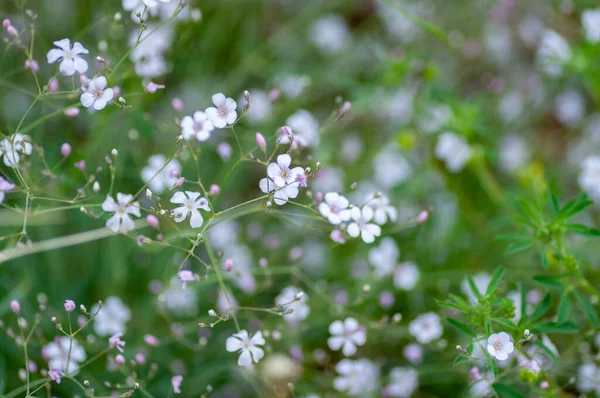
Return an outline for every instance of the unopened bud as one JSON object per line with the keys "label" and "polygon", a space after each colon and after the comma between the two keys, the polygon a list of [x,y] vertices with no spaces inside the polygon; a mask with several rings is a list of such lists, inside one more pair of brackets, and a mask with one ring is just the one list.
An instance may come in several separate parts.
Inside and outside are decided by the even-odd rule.
{"label": "unopened bud", "polygon": [[147,188],[145,192],[146,193],[146,197],[149,199],[152,199],[152,196],[153,194],[151,190]]}
{"label": "unopened bud", "polygon": [[211,309],[208,311],[208,315],[211,316],[216,317],[218,316],[216,312],[212,309]]}
{"label": "unopened bud", "polygon": [[100,186],[99,182],[97,181],[96,180],[93,184],[92,188],[93,192],[97,193],[99,192],[101,187]]}
{"label": "unopened bud", "polygon": [[180,178],[176,181],[176,182],[174,186],[174,189],[176,189],[182,186],[185,181],[186,180],[182,177]]}
{"label": "unopened bud", "polygon": [[68,143],[63,143],[61,146],[61,155],[64,157],[66,157],[70,155],[72,150],[71,145]]}
{"label": "unopened bud", "polygon": [[301,292],[297,293],[295,297],[295,301],[298,301],[302,299],[304,295],[304,292]]}
{"label": "unopened bud", "polygon": [[265,151],[267,146],[267,144],[264,136],[259,132],[257,133],[256,134],[256,142],[259,148],[263,151]]}
{"label": "unopened bud", "polygon": [[122,17],[122,14],[120,12],[116,12],[118,13],[115,13],[114,17],[114,21],[121,21]]}
{"label": "unopened bud", "polygon": [[20,303],[16,300],[12,300],[10,303],[10,307],[12,311],[16,314],[20,313],[21,309]]}
{"label": "unopened bud", "polygon": [[118,152],[114,147],[111,152],[111,153],[113,157],[117,157],[118,156]]}

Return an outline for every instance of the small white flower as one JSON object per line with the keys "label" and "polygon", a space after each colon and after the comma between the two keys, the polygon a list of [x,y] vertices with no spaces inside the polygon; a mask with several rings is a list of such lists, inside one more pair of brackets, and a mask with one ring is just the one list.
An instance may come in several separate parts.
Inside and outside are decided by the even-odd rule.
{"label": "small white flower", "polygon": [[17,133],[1,141],[0,142],[0,154],[3,158],[5,165],[9,167],[16,167],[20,161],[20,153],[26,155],[31,155],[33,147],[28,138],[30,137]]}
{"label": "small white flower", "polygon": [[497,359],[502,361],[507,359],[509,355],[514,351],[514,345],[510,338],[508,334],[504,332],[501,332],[497,334],[492,334],[487,341],[487,349],[488,353]]}
{"label": "small white flower", "polygon": [[[126,328],[126,324],[131,318],[131,312],[127,306],[122,301],[119,297],[113,296],[109,296],[102,305],[99,313],[94,319],[94,329],[97,334],[101,336],[111,336],[118,333],[125,333]],[[97,312],[99,307],[96,305],[92,307],[91,312],[93,314]]]}
{"label": "small white flower", "polygon": [[50,343],[43,348],[43,352],[48,359],[48,368],[52,370],[59,370],[63,372],[67,371],[71,374],[75,373],[79,368],[79,363],[80,363],[86,360],[86,354],[84,348],[73,338],[71,342],[69,337],[63,336]]}
{"label": "small white flower", "polygon": [[0,177],[0,204],[4,201],[6,192],[8,192],[14,190],[15,186],[15,185],[1,176]]}
{"label": "small white flower", "polygon": [[407,180],[413,173],[412,167],[405,157],[395,151],[385,150],[377,155],[373,161],[374,177],[376,182],[387,188],[393,187]]}
{"label": "small white flower", "polygon": [[417,266],[412,262],[405,262],[398,265],[394,271],[394,286],[399,289],[404,290],[412,290],[416,285],[420,277],[420,273]]}
{"label": "small white flower", "polygon": [[360,235],[362,239],[365,243],[370,243],[374,242],[375,238],[381,234],[381,229],[378,225],[369,222],[373,219],[373,210],[368,206],[363,206],[362,209],[356,207],[352,208],[352,216],[353,222],[348,227],[347,232],[352,237],[357,237]]}
{"label": "small white flower", "polygon": [[525,166],[528,162],[531,156],[526,143],[524,139],[519,135],[513,134],[515,135],[508,135],[503,138],[500,145],[500,154],[501,168],[510,173],[513,173]]}
{"label": "small white flower", "polygon": [[580,366],[578,370],[578,376],[577,387],[581,392],[586,393],[594,391],[597,393],[600,393],[600,385],[597,380],[600,380],[600,369],[592,362],[587,362]]}
{"label": "small white flower", "polygon": [[355,360],[345,359],[336,364],[336,371],[340,375],[333,380],[334,387],[337,391],[344,392],[349,396],[366,397],[371,396],[379,387],[379,367],[367,359],[361,359]]}
{"label": "small white flower", "polygon": [[250,367],[252,362],[257,363],[264,357],[264,350],[258,346],[265,344],[265,341],[260,331],[250,337],[246,330],[241,330],[241,331],[228,338],[226,341],[226,348],[228,352],[240,352],[238,363],[239,366]]}
{"label": "small white flower", "polygon": [[423,117],[419,118],[419,126],[422,131],[429,134],[436,132],[446,125],[451,118],[453,114],[451,108],[445,105],[434,104],[428,106],[423,113]]}
{"label": "small white flower", "polygon": [[83,91],[84,91],[80,97],[82,105],[87,108],[93,106],[94,109],[99,110],[104,109],[108,102],[112,100],[114,96],[114,92],[112,88],[106,88],[107,84],[107,79],[103,76],[99,76],[89,81],[87,86],[82,87]]}
{"label": "small white flower", "polygon": [[[295,148],[298,146],[304,147],[317,145],[319,141],[319,122],[313,117],[311,113],[302,109],[295,112],[295,113],[288,117],[285,124],[291,128],[293,132],[293,140],[292,147]],[[280,132],[281,136],[278,139],[278,143],[283,144],[288,144],[290,141],[288,136],[281,131]]]}
{"label": "small white flower", "polygon": [[106,212],[114,212],[115,214],[107,220],[106,225],[111,230],[116,233],[118,232],[125,233],[134,229],[135,225],[133,220],[129,215],[131,214],[140,217],[140,206],[138,201],[130,203],[133,198],[133,195],[126,195],[121,193],[117,193],[117,204],[112,197],[107,195],[106,199],[102,205],[102,209]]}
{"label": "small white flower", "polygon": [[[250,89],[250,106],[247,112],[246,116],[246,120],[252,124],[256,124],[261,123],[267,121],[271,117],[272,111],[271,101],[269,99],[268,94],[263,91],[255,89]],[[245,100],[243,97],[238,101],[238,105],[245,104]]]}
{"label": "small white flower", "polygon": [[202,226],[203,222],[203,218],[199,210],[202,209],[206,211],[211,211],[207,199],[200,197],[200,193],[187,191],[185,193],[181,192],[176,192],[170,200],[170,203],[181,204],[181,206],[173,210],[172,213],[176,222],[181,222],[185,220],[189,214],[190,216],[190,224],[192,228],[198,228]]}
{"label": "small white flower", "polygon": [[307,318],[310,313],[310,309],[307,303],[308,296],[304,293],[299,300],[295,300],[298,294],[303,292],[295,286],[290,286],[285,288],[281,291],[280,295],[276,297],[275,301],[277,305],[284,305],[286,310],[293,310],[293,312],[284,314],[284,319],[289,323],[297,323]]}
{"label": "small white flower", "polygon": [[220,93],[212,95],[212,101],[215,107],[210,107],[205,110],[206,115],[215,127],[219,128],[223,128],[228,125],[234,124],[237,118],[237,113],[236,111],[237,105],[236,101],[231,98],[226,98],[224,94]]}
{"label": "small white flower", "polygon": [[209,120],[204,112],[200,111],[196,111],[192,116],[184,116],[181,121],[181,133],[184,139],[187,140],[194,138],[198,141],[206,141],[211,137],[211,133],[214,129],[213,123]]}
{"label": "small white flower", "polygon": [[396,367],[391,369],[389,377],[390,381],[388,385],[385,388],[386,396],[392,397],[405,398],[410,397],[419,385],[417,371],[411,368],[406,368]]}
{"label": "small white flower", "polygon": [[151,192],[160,193],[173,187],[178,180],[181,169],[180,163],[175,159],[171,160],[165,168],[164,166],[167,160],[164,155],[159,154],[148,157],[148,166],[144,167],[142,171],[142,180],[149,185]]}
{"label": "small white flower", "polygon": [[148,7],[155,7],[161,3],[163,4],[168,3],[172,0],[142,0],[144,4]]}
{"label": "small white flower", "polygon": [[595,156],[591,156],[584,159],[581,165],[582,171],[579,175],[578,180],[580,187],[589,194],[592,199],[596,200],[600,200],[600,154]]}
{"label": "small white flower", "polygon": [[351,38],[351,33],[345,20],[341,16],[335,15],[327,15],[322,17],[311,25],[309,29],[309,37],[314,44],[323,52],[333,54],[341,52],[347,45]]}
{"label": "small white flower", "polygon": [[450,132],[446,132],[439,136],[435,149],[435,154],[438,159],[444,161],[448,170],[453,173],[457,173],[462,170],[472,157],[472,151],[465,138]]}
{"label": "small white flower", "polygon": [[351,219],[351,211],[349,208],[349,202],[347,198],[335,192],[330,192],[325,194],[323,202],[319,204],[318,208],[321,215],[327,219],[332,225],[338,225]]}
{"label": "small white flower", "polygon": [[557,76],[561,74],[563,69],[564,64],[568,62],[572,53],[567,41],[559,34],[551,30],[545,30],[539,47],[537,53],[537,62],[546,73],[551,76]]}
{"label": "small white flower", "polygon": [[366,331],[364,327],[358,324],[356,320],[352,318],[346,318],[343,322],[338,320],[333,322],[329,327],[329,331],[332,336],[328,340],[328,345],[332,350],[337,351],[342,348],[342,351],[345,356],[350,356],[355,354],[357,350],[357,346],[361,346],[365,344],[366,340]]}
{"label": "small white flower", "polygon": [[581,15],[581,21],[585,35],[587,41],[591,43],[596,43],[600,42],[600,7],[595,9],[585,10]]}
{"label": "small white flower", "polygon": [[585,115],[586,109],[584,98],[576,90],[568,89],[558,94],[555,100],[555,114],[557,119],[563,124],[572,128],[580,123]]}
{"label": "small white flower", "polygon": [[283,205],[291,198],[295,198],[298,196],[300,183],[299,177],[305,176],[304,170],[300,167],[290,168],[292,160],[290,156],[286,154],[282,154],[277,157],[277,162],[269,164],[267,168],[267,172],[268,178],[263,178],[259,183],[260,189],[265,193],[273,192],[274,202],[279,205]]}
{"label": "small white flower", "polygon": [[63,39],[52,43],[60,49],[50,49],[47,55],[47,62],[50,64],[62,59],[59,66],[59,69],[62,74],[66,76],[71,76],[75,74],[75,72],[82,74],[86,72],[88,68],[88,63],[80,55],[89,53],[89,51],[82,46],[80,42],[75,42],[71,48],[70,39]]}
{"label": "small white flower", "polygon": [[366,204],[373,209],[374,213],[373,219],[376,223],[380,225],[384,225],[388,220],[392,222],[397,221],[398,213],[396,208],[390,205],[390,199],[385,195],[380,193],[378,197],[373,194]]}
{"label": "small white flower", "polygon": [[399,250],[394,240],[390,237],[383,238],[378,246],[371,249],[368,254],[368,260],[375,268],[375,273],[376,277],[381,278],[387,277],[393,274],[400,254]]}
{"label": "small white flower", "polygon": [[420,344],[427,344],[441,337],[443,333],[443,328],[441,324],[439,315],[433,312],[423,314],[419,315],[416,319],[411,322],[409,326],[409,331],[417,340]]}

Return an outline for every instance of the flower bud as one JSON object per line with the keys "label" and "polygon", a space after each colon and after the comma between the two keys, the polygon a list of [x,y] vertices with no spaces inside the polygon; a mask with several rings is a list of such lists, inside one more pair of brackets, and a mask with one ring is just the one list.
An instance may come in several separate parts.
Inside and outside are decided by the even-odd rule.
{"label": "flower bud", "polygon": [[151,228],[159,229],[159,221],[158,219],[155,215],[149,214],[146,219],[149,226],[153,227]]}
{"label": "flower bud", "polygon": [[89,79],[88,78],[85,74],[81,74],[79,77],[80,83],[81,84],[85,86],[89,83]]}
{"label": "flower bud", "polygon": [[56,78],[52,78],[49,82],[47,88],[47,89],[50,93],[54,93],[58,91],[59,89],[59,83],[57,79]]}
{"label": "flower bud", "polygon": [[114,147],[111,151],[111,153],[113,157],[117,157],[118,156],[118,152]]}
{"label": "flower bud", "polygon": [[266,268],[268,264],[268,262],[266,258],[260,258],[259,261],[259,266],[262,268]]}
{"label": "flower bud", "polygon": [[176,182],[174,186],[174,189],[176,189],[182,186],[185,181],[186,180],[182,177],[180,178],[176,181]]}
{"label": "flower bud", "polygon": [[119,365],[124,365],[125,363],[125,359],[122,354],[118,354],[115,358],[116,363]]}
{"label": "flower bud", "polygon": [[148,199],[152,199],[152,196],[153,194],[151,190],[147,188],[145,194],[146,192],[146,196]]}
{"label": "flower bud", "polygon": [[71,153],[72,149],[70,144],[68,143],[64,143],[61,145],[61,149],[60,151],[62,156],[65,157],[69,156]]}
{"label": "flower bud", "polygon": [[211,309],[208,311],[208,315],[211,316],[216,317],[218,316],[216,312],[212,309]]}
{"label": "flower bud", "polygon": [[10,19],[4,19],[3,22],[3,28],[6,29],[10,26],[11,26],[11,22]]}
{"label": "flower bud", "polygon": [[70,108],[65,109],[64,114],[69,117],[75,117],[79,114],[80,110],[78,108],[72,107],[68,107]]}
{"label": "flower bud", "polygon": [[225,269],[228,273],[229,272],[234,268],[235,264],[233,259],[229,258],[225,261]]}
{"label": "flower bud", "polygon": [[10,36],[16,36],[18,33],[17,29],[13,26],[11,25],[6,28],[7,32]]}
{"label": "flower bud", "polygon": [[428,212],[424,210],[419,213],[417,217],[417,222],[420,224],[424,223],[428,218]]}
{"label": "flower bud", "polygon": [[92,189],[94,193],[98,193],[99,192],[101,187],[100,186],[99,182],[97,181],[96,180],[93,184]]}
{"label": "flower bud", "polygon": [[72,300],[66,300],[64,304],[64,307],[67,312],[73,312],[76,307],[76,305],[74,301]]}
{"label": "flower bud", "polygon": [[10,303],[10,307],[12,311],[16,314],[20,313],[21,308],[20,303],[16,300],[12,300]]}
{"label": "flower bud", "polygon": [[171,102],[171,104],[174,110],[178,112],[182,112],[184,109],[184,104],[182,100],[178,98],[173,98]]}
{"label": "flower bud", "polygon": [[267,146],[267,144],[264,136],[259,132],[257,132],[256,135],[256,142],[259,148],[263,151],[265,151]]}
{"label": "flower bud", "polygon": [[220,189],[219,185],[215,184],[212,184],[210,187],[209,195],[216,196],[220,193]]}

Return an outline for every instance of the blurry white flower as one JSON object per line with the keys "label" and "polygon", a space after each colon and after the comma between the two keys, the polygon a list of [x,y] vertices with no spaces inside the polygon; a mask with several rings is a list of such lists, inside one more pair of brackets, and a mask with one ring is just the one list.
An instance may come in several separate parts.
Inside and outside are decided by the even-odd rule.
{"label": "blurry white flower", "polygon": [[327,192],[324,197],[324,201],[320,203],[318,208],[321,215],[327,219],[332,225],[338,225],[349,220],[351,217],[351,211],[349,208],[349,201],[344,196],[334,192]]}
{"label": "blurry white flower", "polygon": [[578,370],[578,374],[577,387],[580,392],[586,393],[594,391],[598,394],[600,394],[600,383],[597,381],[600,380],[600,369],[593,362],[589,362],[580,366]]}
{"label": "blurry white flower", "polygon": [[259,185],[260,189],[265,193],[274,192],[273,196],[276,204],[281,205],[285,204],[291,198],[295,198],[298,196],[300,183],[297,178],[305,175],[304,170],[300,167],[290,168],[292,160],[288,154],[282,154],[277,157],[277,162],[268,164],[267,171],[268,178],[264,178],[260,180]]}
{"label": "blurry white flower", "polygon": [[134,229],[135,225],[133,220],[130,216],[130,214],[140,217],[141,215],[139,202],[129,203],[133,200],[133,195],[126,195],[121,193],[117,193],[117,204],[112,197],[107,195],[107,197],[102,205],[102,209],[106,212],[114,212],[115,214],[107,220],[106,227],[116,233],[118,232],[125,233]]}
{"label": "blurry white flower", "polygon": [[181,170],[181,164],[175,159],[171,160],[168,165],[164,167],[167,160],[165,156],[161,154],[149,156],[148,162],[148,166],[144,167],[142,171],[142,180],[149,185],[152,192],[159,193],[172,188],[177,181]]}
{"label": "blurry white flower", "polygon": [[419,344],[413,343],[414,344],[409,344],[404,347],[403,352],[405,359],[412,363],[416,365],[421,363],[423,355],[423,349]]}
{"label": "blurry white flower", "polygon": [[356,162],[362,153],[364,148],[363,141],[359,136],[355,135],[351,135],[344,138],[341,144],[341,154],[344,161],[348,163],[352,163]]}
{"label": "blurry white flower", "polygon": [[371,195],[369,200],[367,198],[367,205],[373,209],[374,213],[373,219],[376,223],[380,225],[384,225],[388,220],[392,222],[397,221],[398,213],[396,208],[390,205],[390,199],[385,195],[379,192],[379,196]]}
{"label": "blurry white flower", "polygon": [[235,306],[236,307],[240,306],[238,302],[231,292],[231,291],[227,290],[225,294],[220,288],[219,290],[217,302],[217,307],[220,313],[227,314],[236,312]]}
{"label": "blurry white flower", "polygon": [[[399,11],[390,7],[381,5],[378,10],[378,14],[382,19],[389,34],[403,43],[408,43],[413,41],[420,32],[419,27],[412,21]],[[425,7],[418,3],[411,4],[403,4],[402,6],[412,15],[418,15],[423,13]]]}
{"label": "blurry white flower", "polygon": [[191,116],[187,115],[182,118],[180,125],[181,129],[181,133],[184,139],[187,140],[194,138],[198,141],[206,141],[211,137],[211,133],[214,129],[212,122],[208,119],[206,114],[201,111],[197,111]]}
{"label": "blurry white flower", "polygon": [[413,171],[408,161],[400,154],[394,151],[384,150],[377,155],[373,161],[374,177],[377,183],[386,188],[390,188],[398,184],[407,180],[411,176]]}
{"label": "blurry white flower", "polygon": [[108,102],[112,100],[114,95],[114,90],[111,88],[106,88],[107,84],[107,79],[103,76],[98,76],[98,77],[91,79],[86,86],[82,87],[83,92],[80,98],[83,106],[88,108],[92,105],[94,109],[99,110],[104,109]]}
{"label": "blurry white flower", "polygon": [[172,0],[142,0],[144,4],[148,7],[154,7],[160,4],[161,3],[168,3]]}
{"label": "blurry white flower", "polygon": [[[293,147],[300,146],[304,147],[317,145],[319,141],[319,126],[318,121],[314,118],[310,112],[300,109],[286,119],[286,125],[292,128],[293,134]],[[282,135],[278,140],[279,143],[286,144],[290,142],[288,137]]]}
{"label": "blurry white flower", "polygon": [[505,332],[501,332],[496,334],[492,334],[487,341],[487,350],[490,355],[497,359],[502,361],[507,359],[509,355],[514,351],[514,344],[511,340],[509,335]]}
{"label": "blurry white flower", "polygon": [[418,375],[417,371],[411,368],[406,368],[396,367],[391,369],[389,377],[389,383],[385,388],[386,396],[392,397],[409,398],[418,387]]}
{"label": "blurry white flower", "polygon": [[358,207],[354,207],[351,209],[353,222],[348,225],[347,231],[350,236],[355,237],[361,236],[362,240],[366,243],[372,243],[381,233],[381,229],[378,225],[371,223],[374,213],[372,209],[368,206],[363,206],[362,209]]}
{"label": "blurry white flower", "polygon": [[78,343],[76,339],[71,339],[66,336],[62,336],[44,347],[43,350],[44,355],[48,358],[48,368],[51,370],[59,370],[66,373],[68,368],[69,375],[75,373],[79,368],[79,363],[80,363],[86,360],[86,354],[84,348]]}
{"label": "blurry white flower", "polygon": [[600,40],[600,8],[585,10],[581,15],[581,21],[586,39],[589,43],[598,43]]}
{"label": "blurry white flower", "polygon": [[383,112],[382,116],[386,116],[391,120],[403,124],[408,123],[412,117],[415,93],[414,87],[400,87],[385,101],[383,109],[381,106],[381,101],[373,102],[374,111],[380,114]]}
{"label": "blurry white flower", "polygon": [[[167,70],[167,66],[163,54],[170,49],[174,34],[173,27],[171,24],[162,26],[158,29],[158,25],[149,23],[146,30],[142,34],[138,44],[138,31],[132,31],[129,40],[129,45],[134,48],[130,55],[130,59],[135,65],[135,70],[138,75],[145,77],[153,78],[164,74]],[[151,31],[152,33],[151,38],[147,39]]]}
{"label": "blurry white flower", "polygon": [[537,62],[546,73],[551,76],[557,76],[562,73],[563,65],[568,62],[571,57],[571,50],[566,40],[559,34],[551,30],[545,30],[539,47],[537,53]]}
{"label": "blurry white flower", "polygon": [[226,349],[230,352],[240,352],[238,362],[238,366],[251,367],[253,360],[255,364],[264,357],[264,350],[257,346],[265,345],[265,341],[260,331],[250,337],[246,330],[241,330],[241,331],[228,338],[226,341]]}
{"label": "blurry white flower", "polygon": [[292,99],[297,97],[301,95],[306,87],[310,86],[311,82],[310,78],[308,76],[288,74],[284,74],[276,77],[276,85],[285,96]]}
{"label": "blurry white flower", "polygon": [[23,135],[19,133],[17,133],[0,141],[0,154],[3,158],[5,165],[9,167],[16,167],[20,161],[20,154],[29,155],[31,154],[33,148],[28,136]]}
{"label": "blurry white flower", "polygon": [[503,138],[500,145],[500,164],[501,168],[510,173],[513,173],[527,164],[530,158],[530,154],[525,141],[521,136],[514,134],[512,135],[508,135]]}
{"label": "blurry white flower", "polygon": [[394,271],[394,286],[399,289],[404,290],[412,290],[416,285],[420,277],[420,273],[415,263],[411,262],[405,262],[398,264]]}
{"label": "blurry white flower", "polygon": [[338,320],[329,325],[329,331],[332,336],[328,340],[328,344],[329,348],[335,351],[342,349],[343,354],[346,356],[350,356],[355,354],[357,350],[356,346],[361,346],[365,344],[366,340],[366,329],[362,326],[353,318],[346,318],[343,322]]}
{"label": "blurry white flower", "polygon": [[600,200],[600,156],[597,155],[588,157],[581,163],[582,170],[578,178],[579,184],[582,189],[589,194],[592,199],[596,200]]}
{"label": "blurry white flower", "polygon": [[334,387],[337,391],[344,392],[350,396],[365,397],[371,396],[379,387],[379,367],[368,359],[360,359],[356,360],[344,359],[336,365],[336,370],[339,376],[334,379]]}
{"label": "blurry white flower", "polygon": [[508,123],[512,122],[518,119],[521,115],[523,111],[523,97],[521,93],[517,90],[513,90],[503,95],[498,104],[498,112],[504,121]]}
{"label": "blurry white flower", "polygon": [[215,127],[220,128],[224,128],[225,126],[233,124],[237,119],[237,111],[236,113],[237,103],[231,98],[227,98],[223,93],[217,93],[212,96],[212,101],[215,107],[210,107],[205,110],[205,114]]}
{"label": "blurry white flower", "polygon": [[1,176],[0,177],[0,205],[4,201],[6,192],[12,191],[15,187],[15,185]]}
{"label": "blurry white flower", "polygon": [[174,277],[169,283],[169,287],[159,296],[159,302],[170,312],[176,315],[189,315],[194,316],[197,312],[197,307],[198,295],[194,289],[183,289],[178,278]]}
{"label": "blurry white flower", "polygon": [[[251,123],[257,124],[268,120],[271,116],[272,109],[268,94],[261,90],[254,89],[250,89],[250,105],[246,115],[246,119]],[[243,98],[237,103],[241,105],[246,102]]]}
{"label": "blurry white flower", "polygon": [[[107,336],[116,334],[120,332],[124,333],[126,328],[126,324],[131,318],[131,312],[124,304],[119,297],[113,296],[107,298],[98,314],[94,319],[94,329],[97,334],[101,336]],[[90,313],[96,313],[98,310],[98,305],[94,305]]]}
{"label": "blurry white flower", "polygon": [[310,312],[310,308],[307,304],[308,295],[303,294],[300,300],[295,300],[296,296],[302,291],[294,286],[290,286],[283,289],[280,294],[275,300],[276,304],[284,306],[286,310],[292,310],[293,312],[284,314],[284,320],[290,323],[297,323],[307,318]]}
{"label": "blurry white flower", "polygon": [[521,20],[518,26],[518,32],[521,39],[528,47],[536,48],[538,44],[541,39],[544,32],[544,25],[542,20],[538,16],[529,14],[522,20]]}
{"label": "blurry white flower", "polygon": [[485,26],[484,41],[488,56],[496,62],[505,64],[510,61],[513,53],[512,48],[512,41],[511,32],[509,26],[505,24],[491,22]]}
{"label": "blurry white flower", "polygon": [[185,191],[185,193],[177,191],[170,200],[171,203],[180,204],[181,206],[172,210],[172,213],[176,222],[183,222],[190,214],[190,224],[192,228],[198,228],[202,226],[203,222],[203,218],[199,210],[202,209],[206,211],[211,211],[207,199],[200,197],[201,193],[195,192]]}
{"label": "blurry white flower", "polygon": [[410,334],[414,336],[420,344],[427,344],[441,337],[443,333],[443,329],[439,315],[433,312],[428,312],[420,315],[414,320],[410,322],[409,329]]}
{"label": "blurry white flower", "polygon": [[555,114],[558,120],[563,124],[569,127],[574,127],[581,122],[585,114],[585,103],[583,97],[576,90],[568,89],[556,96],[555,103]]}
{"label": "blurry white flower", "polygon": [[452,116],[452,112],[451,108],[445,105],[434,104],[429,106],[423,111],[423,116],[419,118],[419,126],[422,131],[426,133],[433,133],[438,131],[447,124],[450,120]]}
{"label": "blurry white flower", "polygon": [[71,48],[70,39],[63,39],[52,43],[60,49],[50,49],[47,55],[47,60],[49,64],[51,64],[59,60],[61,60],[59,67],[61,73],[66,76],[71,76],[75,74],[75,72],[82,74],[86,72],[88,68],[88,63],[79,55],[90,53],[79,42],[75,42]]}
{"label": "blurry white flower", "polygon": [[396,266],[400,252],[394,240],[390,237],[385,237],[380,242],[379,246],[372,248],[368,254],[368,260],[375,268],[375,275],[379,278],[383,278],[392,275]]}
{"label": "blurry white flower", "polygon": [[445,162],[447,168],[450,172],[457,173],[462,170],[472,157],[472,152],[471,148],[464,137],[447,131],[439,136],[435,149],[435,154],[437,158]]}
{"label": "blurry white flower", "polygon": [[314,44],[321,50],[326,53],[331,53],[333,54],[341,52],[347,45],[351,38],[350,31],[346,22],[343,18],[337,15],[328,15],[322,17],[311,25],[309,28],[309,37]]}

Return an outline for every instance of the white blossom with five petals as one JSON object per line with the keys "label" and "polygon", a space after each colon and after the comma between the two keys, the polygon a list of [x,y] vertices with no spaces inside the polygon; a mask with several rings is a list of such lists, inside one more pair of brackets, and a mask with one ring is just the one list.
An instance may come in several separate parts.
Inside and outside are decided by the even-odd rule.
{"label": "white blossom with five petals", "polygon": [[256,363],[264,357],[264,350],[258,346],[264,345],[265,341],[260,331],[252,336],[250,336],[246,330],[241,330],[241,331],[228,338],[226,341],[226,348],[228,352],[239,352],[238,365],[245,367],[251,367],[252,362]]}
{"label": "white blossom with five petals", "polygon": [[131,203],[133,196],[120,193],[117,193],[117,202],[110,196],[108,196],[102,205],[102,209],[106,212],[114,212],[115,214],[107,220],[106,225],[111,230],[116,233],[118,232],[125,233],[134,229],[135,225],[133,220],[130,216],[130,214],[141,218],[139,201]]}
{"label": "white blossom with five petals", "polygon": [[205,110],[205,114],[215,127],[219,128],[223,128],[229,125],[234,124],[237,118],[237,111],[236,113],[237,104],[234,99],[225,97],[225,95],[221,93],[217,93],[212,96],[212,100],[215,107],[210,107]]}
{"label": "white blossom with five petals", "polygon": [[209,139],[214,128],[213,124],[204,112],[200,111],[196,111],[192,116],[187,115],[183,117],[180,124],[181,128],[181,133],[184,139],[187,140],[194,138],[198,141],[205,141]]}
{"label": "white blossom with five petals", "polygon": [[362,209],[357,207],[352,208],[352,216],[353,222],[348,225],[347,233],[352,237],[357,237],[360,235],[362,239],[365,243],[370,243],[374,242],[375,238],[381,234],[381,227],[371,222],[374,214],[373,209],[368,206],[363,206]]}
{"label": "white blossom with five petals", "polygon": [[59,67],[61,73],[66,76],[71,76],[75,74],[75,72],[82,74],[86,72],[88,68],[88,63],[81,56],[81,54],[87,54],[90,52],[83,47],[81,43],[75,42],[71,48],[70,39],[62,39],[53,43],[58,49],[54,48],[50,50],[47,55],[47,60],[49,64],[51,64],[59,60],[61,60]]}
{"label": "white blossom with five petals", "polygon": [[96,110],[101,110],[105,108],[108,102],[112,100],[114,96],[114,90],[111,88],[106,88],[107,84],[107,79],[103,76],[99,76],[89,81],[87,86],[82,86],[83,92],[80,98],[82,105],[87,108],[92,107]]}
{"label": "white blossom with five petals", "polygon": [[182,205],[174,209],[172,213],[176,222],[183,222],[190,214],[190,224],[192,228],[198,228],[202,226],[203,222],[203,218],[199,210],[202,209],[206,211],[211,211],[207,199],[200,197],[200,193],[187,191],[185,193],[181,192],[176,192],[170,200],[171,203],[180,204]]}
{"label": "white blossom with five petals", "polygon": [[320,203],[318,208],[321,215],[327,219],[332,225],[338,225],[351,219],[351,210],[348,208],[350,204],[347,198],[335,192],[330,192],[325,194],[324,201]]}
{"label": "white blossom with five petals", "polygon": [[350,356],[355,354],[357,350],[357,346],[361,346],[365,344],[366,340],[366,329],[362,326],[353,318],[346,318],[343,322],[338,320],[333,322],[329,327],[329,331],[332,336],[328,340],[328,345],[332,350],[337,351],[341,349],[345,356]]}
{"label": "white blossom with five petals", "polygon": [[16,167],[20,161],[20,154],[29,155],[32,153],[33,146],[29,141],[29,137],[18,133],[13,135],[0,141],[0,156],[3,156],[4,163],[9,167]]}
{"label": "white blossom with five petals", "polygon": [[507,359],[509,355],[514,351],[514,344],[511,340],[509,335],[505,332],[501,332],[496,334],[492,334],[487,341],[487,349],[488,353],[498,360],[503,361]]}
{"label": "white blossom with five petals", "polygon": [[282,154],[277,157],[277,162],[269,164],[267,168],[267,178],[263,178],[259,183],[260,189],[265,193],[273,193],[274,200],[276,204],[281,205],[285,204],[291,198],[295,198],[298,196],[300,183],[305,175],[304,170],[300,167],[290,168],[292,160],[288,154]]}

